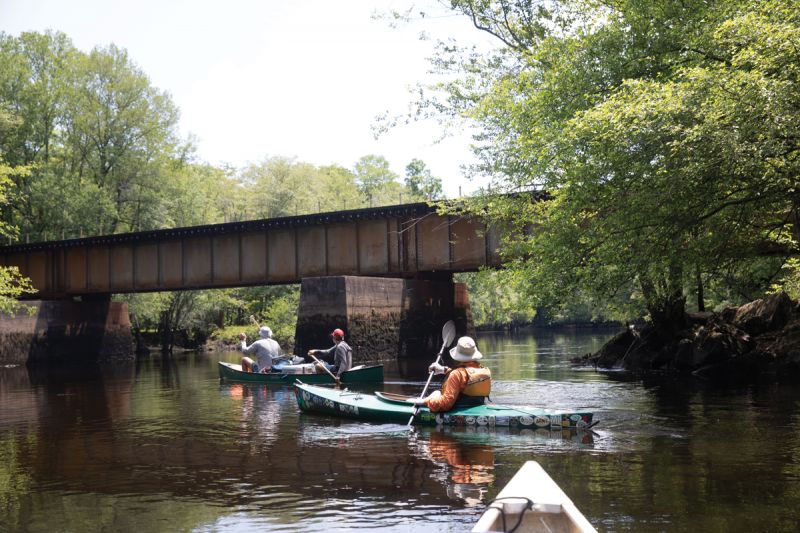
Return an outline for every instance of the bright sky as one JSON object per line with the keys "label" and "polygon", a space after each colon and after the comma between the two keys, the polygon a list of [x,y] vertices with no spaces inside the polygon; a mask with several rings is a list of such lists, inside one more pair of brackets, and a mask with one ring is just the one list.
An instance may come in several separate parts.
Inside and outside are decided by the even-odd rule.
{"label": "bright sky", "polygon": [[[481,183],[465,179],[459,167],[473,160],[468,148],[470,139],[466,132],[436,143],[443,131],[435,121],[396,127],[376,140],[372,129],[378,115],[404,113],[413,99],[408,88],[428,79],[429,57],[436,39],[458,38],[460,42],[490,43],[489,37],[476,30],[464,17],[444,16],[441,8],[435,9],[437,15],[394,29],[384,20],[373,20],[372,14],[415,7],[414,12],[431,10],[432,0],[198,0],[0,0],[0,31],[16,36],[23,31],[59,30],[67,34],[78,48],[85,51],[112,43],[127,50],[132,60],[149,76],[153,85],[170,93],[181,112],[181,131],[196,137],[199,158],[213,164],[227,163],[239,167],[274,156],[285,156],[318,165],[337,164],[350,168],[364,154],[384,155],[400,177],[411,158],[423,159],[434,176],[441,178],[448,198],[476,189]],[[419,41],[422,31],[433,39]]]}

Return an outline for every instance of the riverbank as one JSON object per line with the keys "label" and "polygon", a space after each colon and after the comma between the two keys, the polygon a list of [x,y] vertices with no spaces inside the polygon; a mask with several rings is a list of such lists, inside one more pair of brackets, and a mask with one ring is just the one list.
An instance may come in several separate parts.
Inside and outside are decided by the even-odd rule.
{"label": "riverbank", "polygon": [[735,308],[728,308],[718,313],[687,313],[684,326],[668,336],[649,325],[629,328],[615,336],[597,352],[577,358],[574,362],[609,369],[621,369],[639,373],[668,372],[693,375],[707,379],[729,381],[752,381],[764,379],[782,381],[800,381],[800,301],[791,299],[785,291]]}

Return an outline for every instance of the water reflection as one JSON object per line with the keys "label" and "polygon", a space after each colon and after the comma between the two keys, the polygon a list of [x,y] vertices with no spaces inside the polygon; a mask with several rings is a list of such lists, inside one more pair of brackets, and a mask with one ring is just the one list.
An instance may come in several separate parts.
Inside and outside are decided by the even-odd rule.
{"label": "water reflection", "polygon": [[[220,387],[221,394],[241,406],[241,415],[239,419],[239,434],[241,439],[246,442],[247,450],[241,451],[256,454],[270,446],[278,437],[278,431],[281,414],[281,405],[293,400],[293,395],[286,387],[272,388],[264,385],[243,383],[222,383]],[[259,438],[253,438],[255,433]]]}
{"label": "water reflection", "polygon": [[[563,360],[584,350],[580,337],[527,338],[497,335],[478,339],[486,358],[499,375],[491,393],[496,403],[569,409],[590,408],[601,422],[596,433],[535,430],[485,432],[478,428],[417,428],[391,427],[299,413],[290,387],[220,383],[216,366],[218,355],[178,355],[169,360],[153,357],[130,364],[75,370],[0,368],[0,531],[272,531],[379,530],[383,532],[468,531],[484,507],[527,459],[537,460],[600,531],[794,531],[800,517],[800,393],[795,387],[761,385],[738,390],[718,389],[699,382],[662,379],[632,380],[628,375],[575,371]],[[408,384],[389,364],[384,389],[418,394],[424,379]],[[423,377],[429,361],[421,361],[418,371],[405,364],[401,370]]]}
{"label": "water reflection", "polygon": [[486,444],[461,442],[451,432],[437,431],[429,434],[427,439],[411,438],[412,453],[432,461],[438,468],[431,476],[445,485],[449,497],[461,499],[469,507],[474,507],[483,503],[485,495],[494,479],[494,451],[492,446]]}

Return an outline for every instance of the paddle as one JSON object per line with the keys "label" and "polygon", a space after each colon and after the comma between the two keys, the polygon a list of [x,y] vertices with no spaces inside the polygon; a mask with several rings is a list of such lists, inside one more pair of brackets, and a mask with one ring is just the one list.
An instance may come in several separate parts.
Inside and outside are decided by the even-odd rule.
{"label": "paddle", "polygon": [[336,376],[329,370],[325,364],[312,354],[310,352],[308,355],[315,361],[335,380],[336,386],[338,389],[340,386],[340,379]]}
{"label": "paddle", "polygon": [[[450,320],[445,323],[442,330],[443,343],[439,353],[435,362],[435,365],[439,363],[443,354],[445,349],[453,342],[456,333],[454,321]],[[429,375],[423,390],[419,398],[424,398],[431,380],[434,372],[430,370]],[[407,425],[409,428],[412,425],[415,417],[419,411],[419,406],[415,406],[411,416]]]}

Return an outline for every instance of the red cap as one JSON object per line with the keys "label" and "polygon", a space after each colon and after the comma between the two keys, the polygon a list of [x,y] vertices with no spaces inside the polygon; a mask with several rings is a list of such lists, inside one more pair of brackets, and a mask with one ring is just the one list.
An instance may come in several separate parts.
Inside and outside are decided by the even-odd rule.
{"label": "red cap", "polygon": [[334,330],[331,335],[335,338],[343,339],[344,337],[344,333],[340,328],[339,330],[338,328]]}

